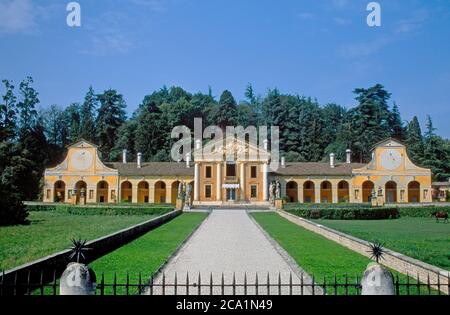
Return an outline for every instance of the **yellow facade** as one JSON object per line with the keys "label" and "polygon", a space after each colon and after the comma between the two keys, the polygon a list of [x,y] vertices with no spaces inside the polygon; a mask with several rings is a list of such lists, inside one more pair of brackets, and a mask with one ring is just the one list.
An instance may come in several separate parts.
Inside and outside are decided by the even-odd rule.
{"label": "yellow facade", "polygon": [[[344,202],[357,203],[368,202],[374,193],[382,195],[385,203],[432,202],[432,194],[431,171],[414,165],[408,157],[405,145],[395,140],[389,139],[377,144],[373,149],[373,157],[371,162],[365,165],[348,164],[342,163],[335,166],[327,163],[292,163],[288,166],[281,165],[278,170],[269,170],[270,154],[265,150],[237,141],[231,146],[224,145],[219,147],[221,154],[219,158],[194,152],[194,162],[188,165],[183,163],[147,163],[144,168],[135,163],[104,163],[100,160],[98,149],[95,145],[83,140],[70,146],[65,160],[59,166],[45,170],[44,202],[56,202],[72,204],[115,203],[176,203],[180,183],[192,185],[191,199],[194,205],[211,205],[240,203],[266,205],[269,198],[268,187],[272,181],[279,181],[281,188],[281,196],[288,202],[313,203],[340,203]],[[236,159],[230,162],[225,158],[227,154],[234,154]]]}

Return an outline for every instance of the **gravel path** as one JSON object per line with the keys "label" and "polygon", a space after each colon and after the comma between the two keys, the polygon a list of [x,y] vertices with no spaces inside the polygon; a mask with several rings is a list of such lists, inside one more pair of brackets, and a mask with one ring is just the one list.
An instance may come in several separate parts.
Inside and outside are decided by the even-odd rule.
{"label": "gravel path", "polygon": [[[199,274],[202,285],[207,285],[201,289],[201,294],[211,294],[209,284],[212,276],[213,283],[219,285],[213,287],[213,294],[222,294],[222,272],[225,285],[223,294],[233,294],[233,289],[231,285],[235,276],[235,284],[244,284],[246,274],[248,284],[255,284],[257,274],[259,284],[266,284],[268,275],[271,283],[277,285],[270,289],[272,294],[278,294],[278,282],[280,276],[282,284],[288,284],[292,275],[292,283],[299,284],[302,272],[297,266],[287,261],[252,220],[246,212],[241,210],[215,210],[186,243],[155,280],[154,284],[161,284],[164,276],[165,284],[175,284],[175,273],[177,281],[177,294],[186,294],[186,278],[189,271],[189,283],[198,283]],[[249,286],[246,294],[256,294],[255,287]],[[167,287],[164,294],[174,294],[174,287]],[[267,294],[267,287],[259,287],[258,294]],[[155,286],[152,294],[161,294],[161,287]],[[235,294],[244,294],[244,288],[237,286]],[[282,286],[281,294],[289,294],[289,287]],[[198,294],[198,288],[190,287],[190,294]],[[310,277],[304,274],[304,283],[311,283]],[[293,293],[300,294],[300,288],[294,286]],[[312,293],[310,288],[304,288],[304,294]]]}

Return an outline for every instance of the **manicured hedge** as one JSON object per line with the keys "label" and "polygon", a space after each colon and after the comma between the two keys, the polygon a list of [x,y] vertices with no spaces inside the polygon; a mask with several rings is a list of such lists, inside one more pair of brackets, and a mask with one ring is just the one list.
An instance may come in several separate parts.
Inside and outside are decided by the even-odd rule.
{"label": "manicured hedge", "polygon": [[450,213],[450,206],[418,206],[416,207],[399,207],[398,209],[401,216],[408,217],[430,217],[432,213],[437,212],[443,212]]}
{"label": "manicured hedge", "polygon": [[59,205],[27,205],[26,207],[28,211],[53,211],[75,215],[160,215],[171,211],[175,208],[173,206],[155,205],[145,207],[143,206],[138,206],[134,207],[128,206],[124,207],[118,206],[81,206]]}
{"label": "manicured hedge", "polygon": [[373,208],[365,207],[355,208],[351,207],[347,208],[340,207],[334,208],[328,207],[330,208],[309,208],[287,209],[286,211],[293,214],[306,219],[317,219],[340,220],[375,220],[396,219],[400,217],[399,212],[397,208]]}

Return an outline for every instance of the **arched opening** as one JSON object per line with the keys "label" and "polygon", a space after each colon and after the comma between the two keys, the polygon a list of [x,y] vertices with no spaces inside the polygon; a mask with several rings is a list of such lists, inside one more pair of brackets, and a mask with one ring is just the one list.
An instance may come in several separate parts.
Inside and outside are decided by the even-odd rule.
{"label": "arched opening", "polygon": [[159,204],[162,203],[166,203],[166,185],[164,182],[160,181],[158,181],[155,185],[155,193],[154,191],[155,196],[154,197],[155,203]]}
{"label": "arched opening", "polygon": [[82,205],[86,204],[86,194],[87,186],[86,182],[82,181],[78,181],[75,186],[76,194],[76,204],[80,204]]}
{"label": "arched opening", "polygon": [[121,202],[127,203],[131,203],[132,201],[132,186],[131,182],[127,181],[126,181],[121,184]]}
{"label": "arched opening", "polygon": [[308,181],[304,183],[303,188],[303,202],[306,203],[315,203],[315,186],[313,182],[312,181]]}
{"label": "arched opening", "polygon": [[288,201],[291,203],[298,203],[298,185],[296,182],[292,181],[291,181],[286,184],[286,196],[288,197]]}
{"label": "arched opening", "polygon": [[362,193],[363,198],[363,202],[370,202],[371,200],[371,196],[374,189],[374,183],[370,181],[365,181],[362,186],[362,190],[363,194]]}
{"label": "arched opening", "polygon": [[386,203],[397,203],[397,183],[393,181],[390,181],[386,183],[385,187]]}
{"label": "arched opening", "polygon": [[329,181],[325,181],[321,183],[321,191],[320,193],[321,203],[332,203],[332,185]]}
{"label": "arched opening", "polygon": [[178,197],[179,187],[180,182],[178,181],[176,181],[172,183],[171,188],[171,199],[172,203],[175,203]]}
{"label": "arched opening", "polygon": [[408,183],[408,202],[411,203],[419,203],[420,201],[420,183],[416,181],[415,181]]}
{"label": "arched opening", "polygon": [[64,181],[58,180],[60,181],[55,182],[54,187],[54,202],[60,203],[64,203],[65,201],[65,188],[66,186]]}
{"label": "arched opening", "polygon": [[144,181],[141,181],[138,185],[138,203],[148,203],[149,201],[149,186],[148,182]]}
{"label": "arched opening", "polygon": [[100,181],[97,185],[97,203],[108,203],[108,196],[109,186],[107,182],[105,181]]}
{"label": "arched opening", "polygon": [[346,181],[340,181],[338,184],[338,202],[341,203],[348,203],[350,198],[350,196],[349,183]]}

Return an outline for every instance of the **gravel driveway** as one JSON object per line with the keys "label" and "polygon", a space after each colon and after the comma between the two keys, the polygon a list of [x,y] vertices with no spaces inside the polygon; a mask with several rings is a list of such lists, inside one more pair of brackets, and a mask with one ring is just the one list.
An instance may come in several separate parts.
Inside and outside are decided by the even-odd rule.
{"label": "gravel driveway", "polygon": [[[268,275],[271,283],[276,285],[270,289],[272,294],[278,294],[278,282],[280,276],[282,284],[288,284],[292,275],[292,283],[299,284],[302,272],[297,265],[288,262],[244,210],[214,210],[206,220],[181,249],[166,266],[163,271],[155,280],[154,284],[161,284],[164,278],[165,284],[175,284],[175,275],[177,275],[177,294],[186,294],[186,278],[189,271],[189,283],[198,283],[199,274],[201,283],[206,286],[201,288],[201,294],[210,294],[209,282],[212,276],[213,283],[219,285],[213,287],[213,294],[233,294],[233,289],[232,285],[234,276],[236,285],[235,294],[244,294],[244,287],[239,285],[244,283],[247,274],[247,284],[255,284],[257,274],[259,284],[266,284]],[[248,287],[247,294],[256,294],[255,285]],[[164,294],[174,294],[174,287],[166,287]],[[281,286],[281,294],[289,294],[289,287]],[[267,294],[267,287],[259,287],[258,294]],[[155,286],[152,294],[161,294],[161,287]],[[190,287],[189,294],[198,294],[198,288]],[[293,294],[300,294],[300,287],[293,287]],[[309,276],[304,274],[304,283],[311,283]],[[312,293],[310,288],[304,288],[304,294]],[[222,273],[224,280],[225,286],[222,292]]]}

